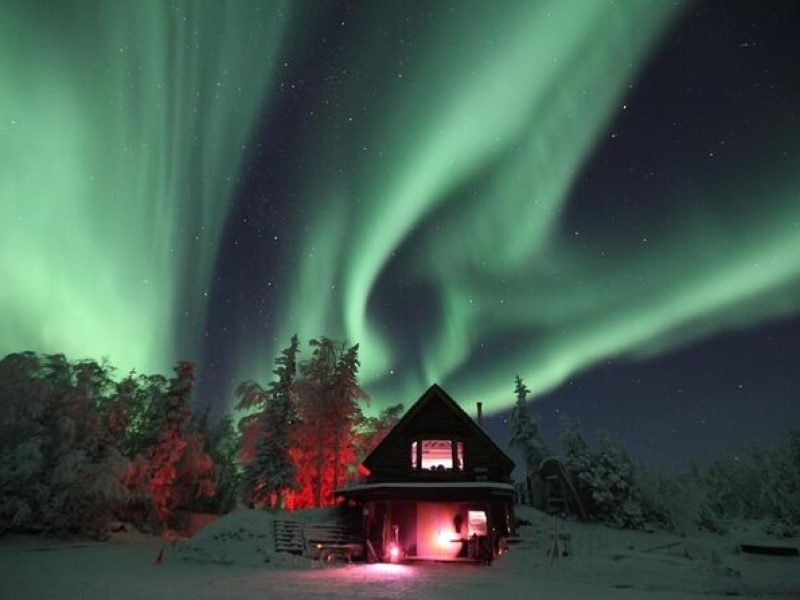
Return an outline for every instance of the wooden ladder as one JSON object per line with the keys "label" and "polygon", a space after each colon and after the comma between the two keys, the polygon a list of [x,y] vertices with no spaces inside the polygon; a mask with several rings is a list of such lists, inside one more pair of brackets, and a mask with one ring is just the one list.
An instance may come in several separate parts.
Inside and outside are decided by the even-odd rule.
{"label": "wooden ladder", "polygon": [[549,475],[544,478],[545,484],[545,510],[550,514],[563,512],[565,513],[569,511],[569,505],[564,484],[560,477],[556,475]]}

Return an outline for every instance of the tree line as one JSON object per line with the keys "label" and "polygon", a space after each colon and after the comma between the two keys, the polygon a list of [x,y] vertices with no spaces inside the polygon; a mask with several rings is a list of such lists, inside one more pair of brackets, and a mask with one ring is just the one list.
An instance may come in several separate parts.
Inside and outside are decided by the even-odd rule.
{"label": "tree line", "polygon": [[274,379],[265,386],[249,380],[236,387],[238,420],[228,414],[214,419],[208,406],[201,408],[191,403],[197,373],[194,363],[178,361],[171,376],[130,373],[118,379],[108,361],[83,360],[71,361],[61,354],[14,353],[0,359],[0,534],[11,531],[104,537],[115,521],[131,523],[140,530],[157,532],[185,528],[189,512],[225,513],[239,504],[260,507],[291,507],[324,506],[333,502],[333,491],[358,477],[357,465],[398,419],[403,406],[394,406],[371,418],[361,412],[367,397],[357,382],[359,349],[324,337],[310,341],[311,357],[298,363],[299,343],[296,336],[275,361]]}
{"label": "tree line", "polygon": [[[208,407],[198,407],[191,402],[196,378],[195,364],[179,360],[171,375],[130,373],[118,379],[108,361],[68,360],[63,354],[14,353],[0,359],[0,533],[11,531],[104,537],[114,521],[127,522],[144,531],[184,530],[190,512],[226,513],[237,505],[292,509],[333,504],[335,490],[359,479],[359,464],[401,417],[402,405],[391,406],[376,416],[365,416],[362,408],[369,399],[358,383],[359,347],[323,337],[308,341],[309,357],[300,361],[300,343],[296,335],[276,359],[268,382],[245,381],[236,388],[236,414],[213,418]],[[800,431],[790,431],[787,440],[773,449],[755,449],[734,461],[718,461],[705,470],[693,467],[685,475],[656,475],[633,461],[621,446],[602,433],[594,447],[585,439],[578,424],[564,416],[561,423],[561,461],[591,519],[622,527],[641,528],[653,523],[685,533],[697,528],[720,531],[731,517],[769,519],[776,533],[797,533],[800,523]],[[521,494],[537,507],[546,508],[539,467],[552,453],[540,435],[538,419],[529,409],[529,391],[521,377],[514,379],[516,400],[510,419],[510,445],[520,452],[526,481]]]}
{"label": "tree line", "polygon": [[[613,441],[607,432],[599,432],[595,446],[586,441],[578,422],[562,414],[560,425],[561,461],[590,519],[619,527],[640,529],[656,525],[687,535],[701,529],[722,533],[728,522],[738,519],[765,519],[772,531],[781,535],[796,535],[800,530],[800,430],[790,429],[783,442],[770,449],[753,448],[743,455],[729,460],[718,460],[703,470],[692,464],[687,472],[675,475],[657,474],[632,459],[621,445]],[[511,415],[509,445],[522,455],[526,484],[522,491],[528,502],[542,509],[546,508],[544,484],[540,476],[540,466],[552,454],[539,432],[539,418],[529,410],[528,395],[530,391],[518,375],[515,380],[516,401]]]}

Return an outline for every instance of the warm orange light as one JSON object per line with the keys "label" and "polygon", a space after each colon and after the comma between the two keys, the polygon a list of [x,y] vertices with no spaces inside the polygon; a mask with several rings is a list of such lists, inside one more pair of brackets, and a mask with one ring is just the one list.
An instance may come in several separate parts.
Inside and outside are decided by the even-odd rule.
{"label": "warm orange light", "polygon": [[451,535],[446,532],[440,530],[437,537],[437,541],[440,546],[444,548],[449,548],[451,544],[452,540],[451,539]]}
{"label": "warm orange light", "polygon": [[389,551],[390,555],[390,560],[395,561],[399,558],[400,552],[399,548],[394,544],[392,544]]}
{"label": "warm orange light", "polygon": [[466,532],[462,519],[457,519],[459,508],[455,503],[423,503],[418,504],[417,557],[448,559],[457,557],[463,548],[462,538]]}

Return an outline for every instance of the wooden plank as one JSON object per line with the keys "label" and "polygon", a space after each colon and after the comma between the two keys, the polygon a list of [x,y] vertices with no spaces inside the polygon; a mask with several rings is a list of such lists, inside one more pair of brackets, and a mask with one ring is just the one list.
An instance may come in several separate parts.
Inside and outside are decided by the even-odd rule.
{"label": "wooden plank", "polygon": [[275,550],[278,552],[285,552],[297,554],[303,554],[305,546],[300,523],[296,521],[286,520],[276,520],[273,522]]}

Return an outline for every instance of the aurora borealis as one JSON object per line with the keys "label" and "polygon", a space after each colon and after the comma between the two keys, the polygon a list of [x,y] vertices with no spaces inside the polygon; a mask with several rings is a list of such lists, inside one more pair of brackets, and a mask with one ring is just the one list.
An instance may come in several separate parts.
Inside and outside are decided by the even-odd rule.
{"label": "aurora borealis", "polygon": [[361,343],[363,381],[376,407],[413,399],[434,380],[467,405],[481,399],[494,412],[511,405],[513,376],[519,372],[537,397],[556,392],[568,381],[606,363],[646,364],[705,341],[797,318],[800,307],[800,50],[791,35],[799,10],[790,2],[757,8],[754,3],[576,2],[387,2],[361,3],[158,2],[3,3],[0,13],[0,354],[23,349],[108,358],[121,369],[164,370],[179,357],[200,362],[205,399],[226,407],[238,380],[267,377],[272,358],[296,331],[303,340],[321,334]]}
{"label": "aurora borealis", "polygon": [[[60,2],[30,3],[3,4],[0,33],[2,39],[0,112],[3,116],[0,176],[2,235],[2,348],[60,349],[68,354],[106,356],[124,368],[163,369],[179,353],[196,354],[205,313],[204,298],[213,274],[215,252],[253,123],[265,106],[266,86],[274,67],[272,57],[282,35],[282,13],[262,15],[260,10],[220,5],[201,9],[191,2],[169,7],[159,1],[109,7],[105,2],[82,3],[80,9]],[[253,59],[262,65],[254,74],[249,67]]]}

